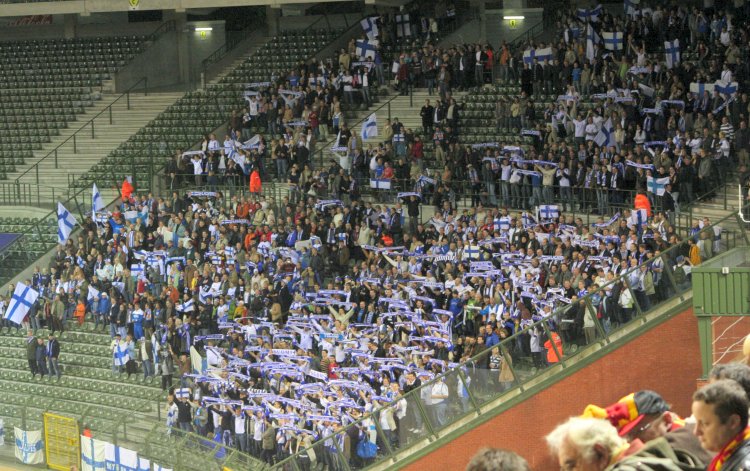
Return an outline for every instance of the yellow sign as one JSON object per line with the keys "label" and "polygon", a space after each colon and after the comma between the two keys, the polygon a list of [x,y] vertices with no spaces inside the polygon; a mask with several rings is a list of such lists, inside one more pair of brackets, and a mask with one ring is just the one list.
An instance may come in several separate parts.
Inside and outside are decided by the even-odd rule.
{"label": "yellow sign", "polygon": [[206,39],[207,35],[207,32],[205,31],[200,31],[200,35],[201,39]]}
{"label": "yellow sign", "polygon": [[140,0],[128,0],[129,2],[129,7],[131,10],[135,10],[139,8]]}
{"label": "yellow sign", "polygon": [[78,423],[75,419],[50,413],[43,413],[45,451],[48,468],[63,471],[69,471],[71,467],[80,465],[80,436]]}
{"label": "yellow sign", "polygon": [[516,29],[517,27],[517,20],[513,19],[509,20],[509,25],[511,29]]}

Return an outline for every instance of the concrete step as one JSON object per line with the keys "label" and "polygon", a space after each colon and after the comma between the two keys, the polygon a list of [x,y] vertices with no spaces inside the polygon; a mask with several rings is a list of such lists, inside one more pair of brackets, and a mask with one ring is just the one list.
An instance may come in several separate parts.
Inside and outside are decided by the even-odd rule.
{"label": "concrete step", "polygon": [[[99,115],[93,122],[93,139],[89,123],[79,132],[81,125],[75,126],[65,130],[52,142],[46,145],[41,151],[35,152],[35,159],[28,161],[25,166],[8,175],[9,180],[17,180],[21,183],[42,185],[48,188],[42,192],[47,201],[53,201],[53,191],[56,197],[69,187],[69,175],[79,175],[84,173],[115,149],[181,97],[183,93],[152,93],[147,96],[140,94],[131,94],[129,100],[130,110],[125,98],[106,97],[81,117],[81,124]],[[54,157],[48,154],[58,146],[56,166]],[[114,102],[110,113],[107,106]],[[38,163],[38,169],[33,167]]]}

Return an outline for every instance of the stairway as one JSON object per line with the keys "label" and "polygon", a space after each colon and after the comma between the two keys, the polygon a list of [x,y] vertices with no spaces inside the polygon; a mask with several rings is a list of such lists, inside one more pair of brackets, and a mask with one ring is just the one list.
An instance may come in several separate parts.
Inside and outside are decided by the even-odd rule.
{"label": "stairway", "polygon": [[[14,173],[8,174],[8,179],[23,184],[39,185],[41,205],[53,205],[56,199],[62,199],[69,189],[71,179],[85,173],[97,163],[182,96],[182,93],[151,93],[147,95],[130,93],[130,107],[128,111],[126,96],[116,100],[116,96],[106,95],[83,115],[75,125],[63,130],[53,141],[43,146],[42,150],[34,152],[34,159],[30,159]],[[99,114],[94,123],[94,139],[91,133],[91,125],[87,126],[75,136],[75,150],[72,136],[88,121]],[[103,198],[110,202],[116,195],[115,189],[101,188]],[[54,155],[44,158],[62,142],[66,142],[58,151],[56,167]],[[110,124],[108,107],[112,102],[112,124]],[[38,170],[33,166],[38,163]]]}
{"label": "stairway", "polygon": [[[713,223],[733,214],[737,214],[740,207],[739,187],[737,178],[732,178],[726,185],[719,187],[716,191],[715,197],[711,199],[700,199],[688,210],[681,211],[685,218],[686,224],[689,217],[695,220],[701,220],[706,217]],[[737,221],[730,218],[722,225],[724,230],[734,231],[738,231],[739,227]],[[745,216],[747,219],[747,211],[745,211]]]}

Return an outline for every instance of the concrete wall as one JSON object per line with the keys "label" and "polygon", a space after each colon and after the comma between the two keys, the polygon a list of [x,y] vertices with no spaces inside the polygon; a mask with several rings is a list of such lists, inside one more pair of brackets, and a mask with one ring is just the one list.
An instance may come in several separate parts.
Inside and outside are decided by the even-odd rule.
{"label": "concrete wall", "polygon": [[160,26],[161,22],[144,22],[128,23],[128,12],[115,12],[111,13],[92,14],[88,16],[70,15],[53,15],[51,25],[7,26],[7,21],[0,21],[0,41],[8,41],[61,38],[65,36],[65,26],[66,18],[73,18],[75,23],[75,36],[80,37],[87,37],[145,35],[150,34]]}
{"label": "concrete wall", "polygon": [[[487,39],[492,46],[496,48],[500,45],[503,40],[507,41],[511,41],[519,36],[541,21],[543,16],[543,11],[540,7],[535,9],[505,10],[486,10],[487,30]],[[516,20],[516,26],[513,30],[510,25],[510,21],[502,18],[506,15],[521,15],[526,17],[522,20]]]}
{"label": "concrete wall", "polygon": [[[164,34],[154,43],[142,53],[138,55],[129,63],[117,72],[114,78],[114,88],[117,93],[121,93],[128,89],[145,76],[149,79],[147,84],[150,89],[173,85],[181,82],[180,72],[180,65],[177,40],[180,33],[175,30]],[[142,83],[138,88],[143,88]]]}
{"label": "concrete wall", "polygon": [[515,406],[404,468],[410,471],[419,471],[435,469],[454,470],[465,469],[466,464],[478,449],[485,446],[507,448],[527,458],[533,470],[543,471],[559,468],[549,457],[543,438],[556,426],[570,416],[580,414],[587,404],[607,405],[632,392],[644,389],[657,390],[680,416],[689,416],[691,397],[701,373],[697,323],[691,309],[687,309],[595,362]]}

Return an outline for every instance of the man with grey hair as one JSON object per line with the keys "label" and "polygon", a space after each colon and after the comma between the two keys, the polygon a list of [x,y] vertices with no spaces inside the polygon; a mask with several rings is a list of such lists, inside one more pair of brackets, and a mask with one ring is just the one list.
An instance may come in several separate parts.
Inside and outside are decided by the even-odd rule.
{"label": "man with grey hair", "polygon": [[[638,440],[630,444],[618,434],[617,430],[609,421],[593,418],[574,417],[556,427],[546,438],[552,454],[558,461],[561,471],[647,471],[678,471],[682,470],[680,459],[670,447],[663,437],[651,441],[645,446]],[[689,467],[695,463],[685,463],[689,469],[702,469],[697,467]]]}
{"label": "man with grey hair", "polygon": [[472,457],[471,461],[467,464],[466,471],[530,471],[530,467],[524,458],[511,451],[501,449],[485,447],[481,449]]}
{"label": "man with grey hair", "polygon": [[552,454],[558,461],[561,471],[603,471],[616,462],[618,458],[628,449],[628,442],[618,435],[617,429],[608,422],[601,419],[572,417],[565,422],[559,425],[545,438]]}

